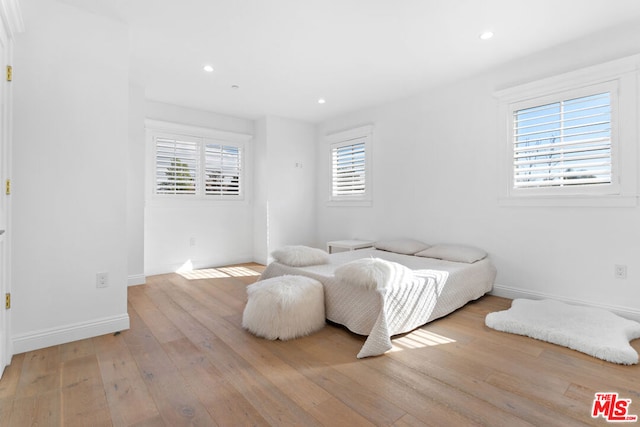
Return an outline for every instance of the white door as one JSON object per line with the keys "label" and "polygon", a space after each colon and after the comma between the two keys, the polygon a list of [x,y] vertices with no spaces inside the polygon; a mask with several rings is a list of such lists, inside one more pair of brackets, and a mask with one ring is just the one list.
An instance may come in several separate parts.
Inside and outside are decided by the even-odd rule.
{"label": "white door", "polygon": [[11,64],[13,35],[25,31],[18,1],[8,0],[0,0],[0,52],[0,229],[2,233],[0,237],[0,378],[6,365],[10,364],[13,351],[11,339],[11,311],[5,308],[5,294],[11,292],[10,251],[11,244],[10,225],[10,197],[4,186],[11,174],[11,140],[12,136],[11,121],[11,89],[5,71],[7,66]]}

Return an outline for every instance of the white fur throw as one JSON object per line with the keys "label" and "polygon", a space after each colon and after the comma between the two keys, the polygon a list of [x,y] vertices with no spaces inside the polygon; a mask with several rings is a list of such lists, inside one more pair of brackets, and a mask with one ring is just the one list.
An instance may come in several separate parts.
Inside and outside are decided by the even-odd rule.
{"label": "white fur throw", "polygon": [[406,281],[411,280],[415,277],[412,270],[400,264],[382,259],[378,258],[364,258],[350,262],[339,267],[335,271],[336,278],[345,284],[362,287],[369,290],[380,289],[384,289],[394,284]]}
{"label": "white fur throw", "polygon": [[271,254],[277,262],[294,267],[299,267],[323,264],[328,263],[329,257],[328,253],[320,249],[299,245],[293,245],[291,246],[285,246],[272,252]]}
{"label": "white fur throw", "polygon": [[497,330],[531,337],[570,348],[610,362],[629,365],[638,363],[638,354],[629,343],[630,340],[640,338],[640,323],[616,315],[603,309],[572,305],[553,300],[542,300],[514,299],[510,309],[488,314],[485,319],[486,326]]}
{"label": "white fur throw", "polygon": [[324,289],[322,284],[317,280],[302,276],[286,275],[259,281],[247,287],[248,301],[243,313],[242,326],[256,335],[271,340],[279,339],[286,340],[310,334],[322,328],[325,324]]}

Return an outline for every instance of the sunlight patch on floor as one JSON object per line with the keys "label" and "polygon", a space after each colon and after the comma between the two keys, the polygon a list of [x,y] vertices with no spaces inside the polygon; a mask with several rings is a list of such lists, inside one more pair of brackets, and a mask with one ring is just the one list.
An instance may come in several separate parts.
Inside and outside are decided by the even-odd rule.
{"label": "sunlight patch on floor", "polygon": [[217,269],[221,271],[234,277],[238,277],[257,276],[261,275],[261,273],[246,267],[238,266],[233,267],[222,267]]}
{"label": "sunlight patch on floor", "polygon": [[421,348],[446,344],[455,343],[455,340],[438,334],[420,329],[418,329],[400,338],[392,340],[393,348],[389,351],[393,352]]}
{"label": "sunlight patch on floor", "polygon": [[224,272],[214,268],[209,268],[207,269],[202,269],[187,271],[178,271],[177,273],[183,277],[189,280],[209,279],[216,278],[227,278],[231,276]]}
{"label": "sunlight patch on floor", "polygon": [[176,271],[176,273],[189,280],[212,279],[234,277],[241,277],[260,276],[261,273],[249,268],[241,266],[235,266],[214,268],[196,269],[189,269],[187,264]]}

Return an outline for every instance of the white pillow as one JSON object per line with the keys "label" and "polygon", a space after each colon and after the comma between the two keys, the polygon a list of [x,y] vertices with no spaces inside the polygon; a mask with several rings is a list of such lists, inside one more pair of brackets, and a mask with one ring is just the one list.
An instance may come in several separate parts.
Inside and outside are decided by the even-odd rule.
{"label": "white pillow", "polygon": [[289,246],[285,246],[272,252],[271,254],[276,261],[289,266],[298,267],[325,264],[329,262],[329,254],[323,250],[300,245],[293,245]]}
{"label": "white pillow", "polygon": [[412,239],[391,239],[387,240],[383,240],[377,241],[374,245],[375,248],[381,250],[397,253],[411,255],[429,248],[429,245],[419,241]]}
{"label": "white pillow", "polygon": [[378,289],[384,289],[395,284],[410,280],[415,277],[412,270],[403,265],[378,258],[364,258],[349,262],[339,267],[335,271],[335,277],[345,284],[360,287],[371,290]]}
{"label": "white pillow", "polygon": [[488,254],[483,250],[475,247],[469,246],[449,244],[438,244],[415,254],[415,256],[433,258],[456,262],[473,263],[485,258]]}

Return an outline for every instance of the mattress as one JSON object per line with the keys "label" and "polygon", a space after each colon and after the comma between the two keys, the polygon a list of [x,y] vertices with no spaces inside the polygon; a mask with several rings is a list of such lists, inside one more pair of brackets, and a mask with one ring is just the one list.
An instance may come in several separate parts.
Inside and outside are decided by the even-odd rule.
{"label": "mattress", "polygon": [[[408,332],[454,311],[467,303],[480,297],[491,290],[496,276],[496,270],[489,257],[469,264],[401,254],[373,249],[364,249],[330,254],[328,264],[302,267],[293,267],[277,262],[269,264],[260,279],[264,279],[285,275],[301,275],[317,279],[324,285],[326,316],[328,320],[343,325],[355,334],[368,336],[357,357],[360,358],[382,354],[392,348],[391,336]],[[347,262],[366,257],[380,258],[401,264],[413,270],[414,278],[384,289],[369,290],[344,283],[335,278],[334,270]]]}

